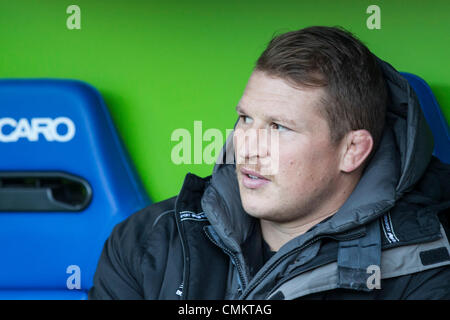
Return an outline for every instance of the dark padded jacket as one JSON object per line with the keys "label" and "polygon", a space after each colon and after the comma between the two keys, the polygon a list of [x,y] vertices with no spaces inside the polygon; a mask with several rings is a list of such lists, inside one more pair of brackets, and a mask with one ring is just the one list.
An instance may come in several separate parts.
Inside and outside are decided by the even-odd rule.
{"label": "dark padded jacket", "polygon": [[[262,261],[262,240],[258,222],[244,211],[241,204],[234,166],[230,164],[217,164],[211,177],[201,178],[188,173],[178,196],[152,205],[134,214],[116,226],[105,244],[94,278],[94,285],[89,292],[89,299],[450,299],[450,248],[448,238],[448,224],[450,213],[450,166],[442,163],[432,155],[433,146],[432,137],[415,94],[405,79],[387,63],[380,61],[390,93],[386,127],[381,143],[353,192],[337,213],[286,244],[266,262]],[[221,157],[232,154],[232,146],[228,142]]]}

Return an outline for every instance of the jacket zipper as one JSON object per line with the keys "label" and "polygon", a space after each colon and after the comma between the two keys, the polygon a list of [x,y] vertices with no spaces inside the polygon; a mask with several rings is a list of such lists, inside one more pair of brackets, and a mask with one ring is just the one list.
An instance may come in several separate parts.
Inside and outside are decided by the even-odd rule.
{"label": "jacket zipper", "polygon": [[239,260],[235,254],[230,250],[216,241],[209,233],[207,230],[204,230],[207,237],[210,241],[226,253],[232,260],[237,269],[238,273],[242,286],[242,291],[247,286],[247,282],[245,277],[243,268]]}
{"label": "jacket zipper", "polygon": [[[302,250],[308,246],[324,238],[331,238],[336,240],[338,239],[334,237],[329,235],[323,235],[316,238],[312,239],[301,246],[292,250],[289,252],[283,255],[270,266],[257,280],[253,282],[251,286],[248,287],[239,299],[244,300],[249,295],[251,291],[259,285],[278,265],[284,260],[290,256]],[[364,235],[365,233],[366,232],[355,233],[350,237],[344,239],[346,240],[352,240]]]}
{"label": "jacket zipper", "polygon": [[179,218],[179,212],[177,209],[178,205],[179,195],[178,195],[175,202],[175,219],[178,230],[180,235],[180,239],[182,247],[184,259],[183,273],[182,280],[182,284],[181,284],[183,287],[181,291],[181,294],[179,295],[181,300],[185,299],[187,295],[188,285],[189,261],[189,255],[187,251],[187,246],[186,241],[184,235],[184,229],[182,225],[181,221]]}

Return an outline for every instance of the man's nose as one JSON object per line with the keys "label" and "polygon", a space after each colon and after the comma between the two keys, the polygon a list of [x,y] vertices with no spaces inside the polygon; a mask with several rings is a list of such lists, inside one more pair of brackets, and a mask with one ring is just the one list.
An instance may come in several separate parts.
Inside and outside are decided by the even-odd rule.
{"label": "man's nose", "polygon": [[267,129],[263,128],[257,128],[253,127],[246,130],[241,129],[237,129],[235,133],[235,144],[237,160],[241,160],[245,163],[257,164],[258,159],[266,157],[268,154],[268,134]]}

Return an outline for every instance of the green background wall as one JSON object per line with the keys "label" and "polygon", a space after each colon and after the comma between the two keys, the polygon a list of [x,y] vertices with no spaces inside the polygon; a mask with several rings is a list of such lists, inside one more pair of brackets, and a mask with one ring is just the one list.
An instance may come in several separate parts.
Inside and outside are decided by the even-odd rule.
{"label": "green background wall", "polygon": [[[0,77],[7,78],[72,78],[85,81],[96,87],[104,97],[123,140],[152,199],[158,201],[177,193],[187,171],[203,176],[209,175],[213,165],[175,165],[171,160],[171,150],[177,143],[169,139],[176,128],[185,128],[193,132],[193,121],[203,120],[203,131],[209,128],[219,128],[225,135],[225,130],[232,127],[236,118],[234,108],[241,96],[255,61],[273,34],[313,25],[341,25],[357,35],[376,54],[399,70],[414,73],[424,78],[432,88],[448,120],[450,117],[450,1],[402,1],[398,0],[380,1],[349,0],[345,1],[318,0],[202,1],[74,0],[68,1],[32,0],[12,1],[0,0]],[[81,30],[68,30],[66,26],[66,7],[76,3],[81,9]],[[381,9],[381,30],[370,30],[365,26],[368,15],[365,8],[376,3]]]}

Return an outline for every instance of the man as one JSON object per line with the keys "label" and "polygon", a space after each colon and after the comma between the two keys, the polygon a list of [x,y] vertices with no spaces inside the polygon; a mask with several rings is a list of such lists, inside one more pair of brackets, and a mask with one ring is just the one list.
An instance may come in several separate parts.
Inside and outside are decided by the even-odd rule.
{"label": "man", "polygon": [[[274,37],[258,60],[237,108],[239,119],[235,128],[234,141],[230,138],[211,176],[203,179],[188,173],[178,196],[143,209],[115,227],[103,250],[89,295],[91,299],[397,299],[450,299],[450,248],[446,232],[450,202],[450,168],[432,156],[433,141],[416,97],[406,80],[389,65],[376,58],[363,44],[346,31],[329,27],[312,27]],[[277,140],[266,143],[262,132],[276,133]],[[235,163],[221,163],[231,152],[235,155]]]}

